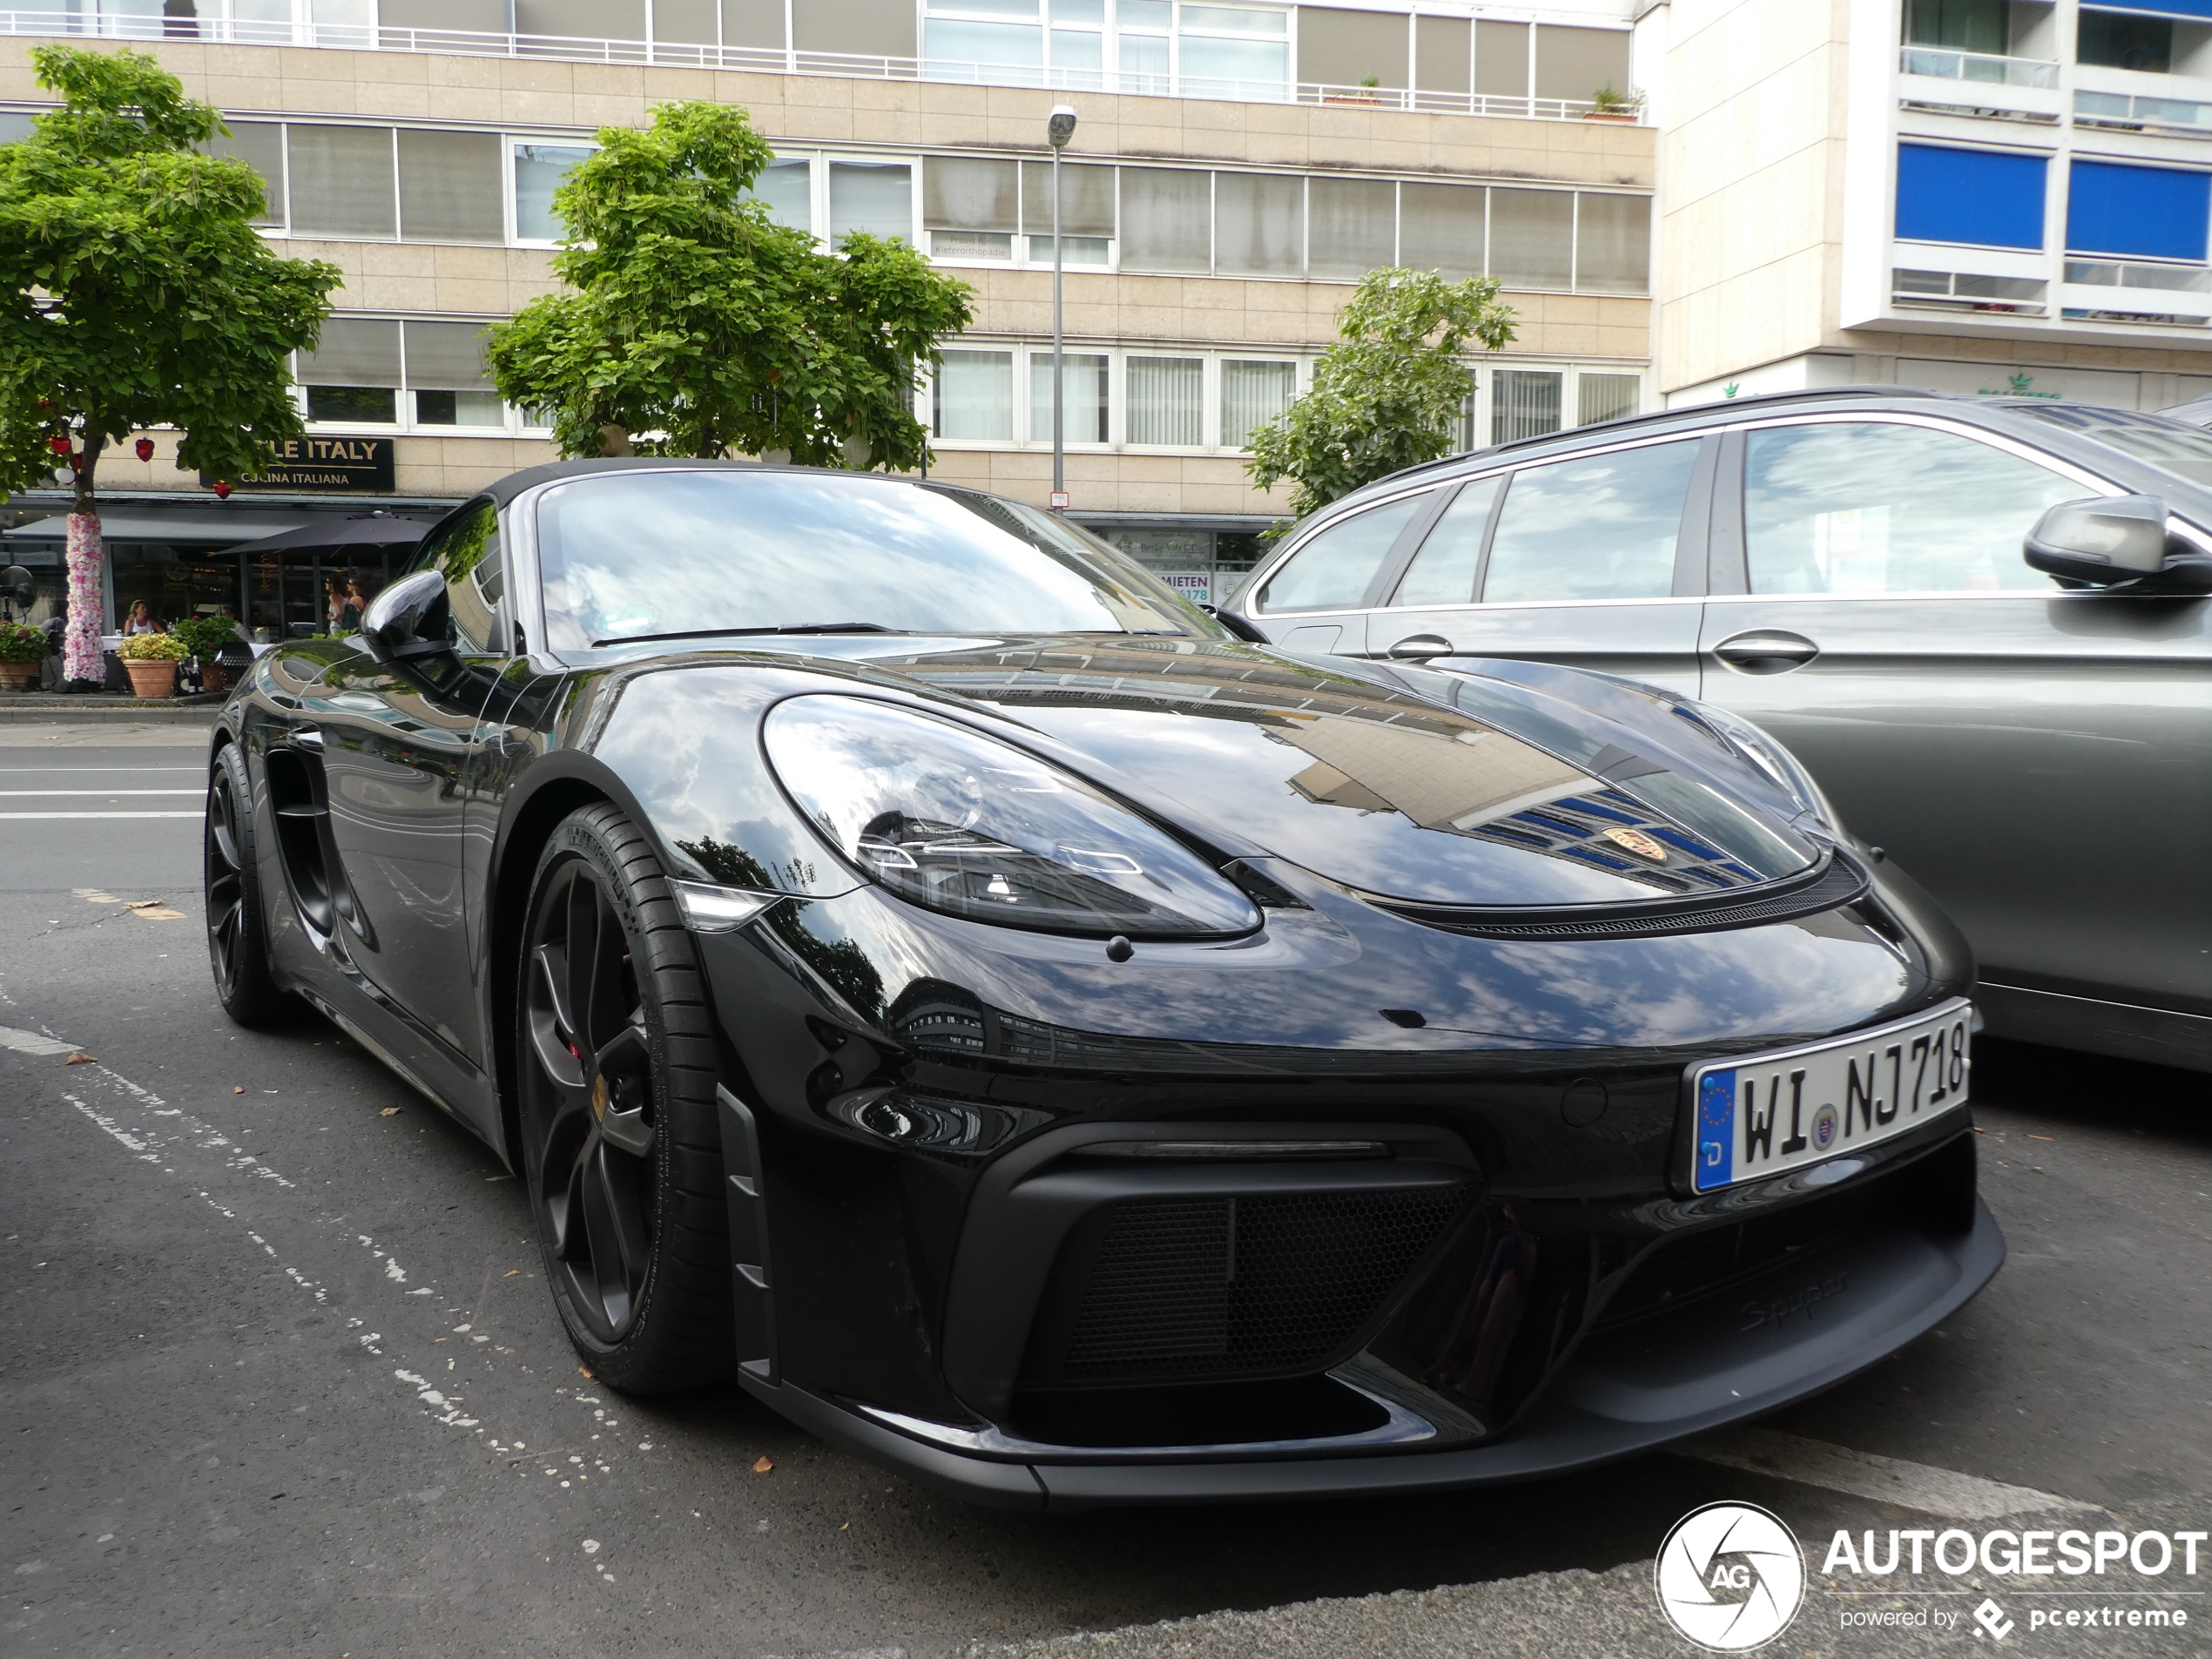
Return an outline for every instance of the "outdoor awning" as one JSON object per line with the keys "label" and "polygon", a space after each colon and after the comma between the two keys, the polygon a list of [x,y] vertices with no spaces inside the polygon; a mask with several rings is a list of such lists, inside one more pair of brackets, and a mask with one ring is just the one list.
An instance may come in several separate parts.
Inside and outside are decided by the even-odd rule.
{"label": "outdoor awning", "polygon": [[[240,543],[293,530],[310,522],[310,516],[293,511],[246,509],[149,506],[120,506],[100,513],[103,539],[109,542],[145,541],[227,549]],[[43,518],[1,533],[9,540],[66,540],[69,519],[65,515]]]}
{"label": "outdoor awning", "polygon": [[252,556],[292,550],[415,546],[431,527],[429,523],[380,512],[346,517],[320,516],[297,527],[221,550],[224,556],[233,553]]}

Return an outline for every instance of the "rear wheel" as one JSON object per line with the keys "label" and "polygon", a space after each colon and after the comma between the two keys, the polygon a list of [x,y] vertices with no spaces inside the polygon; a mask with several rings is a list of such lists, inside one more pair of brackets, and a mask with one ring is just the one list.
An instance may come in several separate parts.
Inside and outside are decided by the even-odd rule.
{"label": "rear wheel", "polygon": [[556,1305],[573,1343],[601,1381],[630,1393],[663,1392],[713,1381],[734,1369],[726,1226],[714,1098],[714,1054],[696,953],[661,870],[644,838],[616,807],[597,804],[563,819],[542,855],[534,881],[517,999],[521,1127],[535,1223]]}
{"label": "rear wheel", "polygon": [[235,743],[224,745],[212,768],[204,834],[204,898],[211,964],[219,1001],[232,1020],[250,1027],[269,1024],[298,1012],[296,1000],[279,989],[272,972],[256,853],[250,781],[241,750]]}

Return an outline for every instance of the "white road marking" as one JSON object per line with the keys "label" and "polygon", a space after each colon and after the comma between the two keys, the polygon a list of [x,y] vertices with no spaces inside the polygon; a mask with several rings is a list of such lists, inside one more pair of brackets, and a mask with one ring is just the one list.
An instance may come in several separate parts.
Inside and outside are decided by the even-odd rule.
{"label": "white road marking", "polygon": [[73,789],[0,790],[0,798],[76,796],[91,796],[109,799],[144,796],[198,796],[204,792],[189,788],[133,789]]}
{"label": "white road marking", "polygon": [[0,820],[57,819],[199,819],[204,816],[202,811],[123,811],[109,813],[57,812],[21,812],[0,813]]}
{"label": "white road marking", "polygon": [[0,1047],[27,1054],[45,1055],[67,1054],[77,1051],[77,1045],[30,1032],[0,1026]]}
{"label": "white road marking", "polygon": [[2101,1505],[1878,1454],[1861,1452],[1762,1427],[1750,1426],[1671,1449],[1683,1456],[1913,1509],[1934,1515],[1976,1521],[2047,1512],[2105,1514]]}

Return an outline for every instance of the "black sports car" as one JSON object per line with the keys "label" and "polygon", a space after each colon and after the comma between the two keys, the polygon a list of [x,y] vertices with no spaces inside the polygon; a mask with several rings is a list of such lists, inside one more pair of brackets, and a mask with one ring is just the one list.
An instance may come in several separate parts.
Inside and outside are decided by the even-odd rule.
{"label": "black sports car", "polygon": [[444,518],[352,638],[293,642],[261,658],[224,711],[214,743],[206,839],[207,917],[220,1000],[249,1024],[303,997],[490,1144],[524,1177],[560,1316],[598,1378],[634,1392],[726,1378],[826,1438],[983,1501],[1030,1507],[1408,1490],[1516,1479],[1607,1460],[1780,1406],[1856,1372],[1952,1313],[1997,1271],[2004,1245],[1977,1193],[1967,1089],[1971,963],[1957,934],[1878,852],[1851,841],[1788,754],[1734,718],[1627,681],[1517,662],[1457,673],[1313,658],[1250,642],[1062,518],[968,490],[886,477],[720,462],[572,462],[519,473]]}

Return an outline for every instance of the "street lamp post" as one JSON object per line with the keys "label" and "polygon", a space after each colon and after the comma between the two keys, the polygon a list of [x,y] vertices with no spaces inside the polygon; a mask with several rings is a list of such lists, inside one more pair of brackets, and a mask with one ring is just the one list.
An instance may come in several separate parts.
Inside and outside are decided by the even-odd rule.
{"label": "street lamp post", "polygon": [[1051,151],[1052,225],[1054,250],[1053,277],[1052,441],[1053,444],[1053,475],[1050,506],[1055,511],[1064,510],[1069,506],[1064,475],[1064,381],[1063,370],[1062,202],[1059,172],[1061,153],[1072,137],[1077,123],[1076,111],[1064,105],[1054,107],[1048,120],[1048,138]]}

